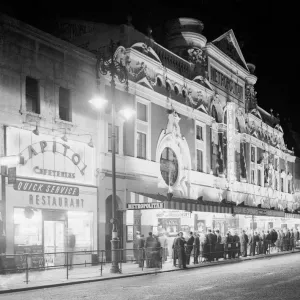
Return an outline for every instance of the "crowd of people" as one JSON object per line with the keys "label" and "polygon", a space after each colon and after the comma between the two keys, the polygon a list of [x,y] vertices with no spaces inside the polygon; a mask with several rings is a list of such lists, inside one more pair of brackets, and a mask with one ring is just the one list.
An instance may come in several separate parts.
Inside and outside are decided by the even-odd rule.
{"label": "crowd of people", "polygon": [[146,239],[138,231],[136,241],[134,244],[134,254],[135,260],[141,268],[145,261],[147,267],[158,267],[167,260],[168,257],[172,255],[173,265],[182,268],[186,268],[191,262],[191,257],[194,264],[216,261],[220,259],[234,259],[241,256],[244,257],[270,253],[275,251],[279,252],[284,251],[293,251],[300,239],[300,235],[299,230],[287,229],[271,229],[267,231],[262,230],[260,231],[247,230],[235,231],[228,231],[225,236],[221,236],[219,230],[214,230],[208,229],[206,234],[191,232],[185,238],[183,232],[179,232],[173,241],[171,254],[169,250],[168,239],[164,233],[155,236],[151,231]]}

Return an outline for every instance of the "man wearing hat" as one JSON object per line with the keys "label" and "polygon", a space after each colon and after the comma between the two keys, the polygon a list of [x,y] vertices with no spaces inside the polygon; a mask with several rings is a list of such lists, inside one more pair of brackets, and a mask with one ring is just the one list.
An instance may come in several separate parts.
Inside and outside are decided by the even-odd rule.
{"label": "man wearing hat", "polygon": [[136,233],[133,243],[133,249],[134,259],[134,263],[138,264],[139,255],[138,244],[139,246],[140,232],[138,231],[136,231]]}

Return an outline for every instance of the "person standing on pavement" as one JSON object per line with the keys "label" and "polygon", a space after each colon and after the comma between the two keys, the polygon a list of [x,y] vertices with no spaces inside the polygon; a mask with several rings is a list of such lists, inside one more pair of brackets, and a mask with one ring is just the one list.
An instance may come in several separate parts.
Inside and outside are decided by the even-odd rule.
{"label": "person standing on pavement", "polygon": [[194,233],[194,264],[198,264],[198,258],[200,254],[200,238],[199,234]]}
{"label": "person standing on pavement", "polygon": [[299,239],[299,233],[298,228],[297,230],[294,234],[294,247],[298,246],[297,245],[297,243]]}
{"label": "person standing on pavement", "polygon": [[193,248],[194,243],[194,239],[193,232],[190,232],[190,235],[186,244],[186,264],[189,265],[190,263],[190,258]]}
{"label": "person standing on pavement", "polygon": [[287,251],[291,250],[290,249],[290,240],[291,234],[289,229],[287,229],[286,237],[287,247]]}
{"label": "person standing on pavement", "polygon": [[294,245],[294,233],[292,228],[290,231],[290,250],[293,251],[294,251],[295,246]]}
{"label": "person standing on pavement", "polygon": [[168,253],[168,243],[167,238],[165,234],[166,233],[160,233],[158,238],[162,248],[162,260],[163,264],[167,259]]}
{"label": "person standing on pavement", "polygon": [[215,246],[216,258],[217,262],[219,258],[223,258],[223,244],[221,244],[222,242],[222,238],[220,233],[219,230],[216,230],[216,242]]}
{"label": "person standing on pavement", "polygon": [[234,244],[233,251],[233,258],[238,258],[240,255],[240,239],[236,231],[235,232],[233,238],[232,236],[233,242],[233,246]]}
{"label": "person standing on pavement", "polygon": [[282,235],[280,231],[281,230],[277,230],[277,239],[275,243],[275,245],[278,253],[279,252],[281,251],[282,238]]}
{"label": "person standing on pavement", "polygon": [[224,242],[224,259],[231,259],[232,255],[232,237],[229,231],[226,235]]}
{"label": "person standing on pavement", "polygon": [[74,234],[72,229],[70,227],[68,230],[68,265],[70,270],[73,269],[73,256],[76,244],[76,238]]}
{"label": "person standing on pavement", "polygon": [[186,268],[186,259],[185,246],[186,242],[184,238],[183,237],[183,232],[179,232],[179,237],[176,239],[174,247],[176,252],[177,252],[178,262],[178,267],[181,268]]}
{"label": "person standing on pavement", "polygon": [[142,233],[138,241],[138,257],[139,267],[143,267],[144,263],[145,255],[144,251],[145,243],[144,235]]}
{"label": "person standing on pavement", "polygon": [[140,232],[138,231],[136,231],[136,233],[135,237],[133,241],[133,246],[134,262],[136,264],[138,264],[139,255],[138,251],[139,253],[138,247],[140,236]]}
{"label": "person standing on pavement", "polygon": [[253,230],[252,233],[250,235],[249,240],[250,252],[250,256],[255,256],[256,241],[255,237],[254,232]]}
{"label": "person standing on pavement", "polygon": [[266,237],[267,249],[267,253],[270,253],[271,239],[271,234],[269,230],[268,229]]}
{"label": "person standing on pavement", "polygon": [[249,241],[248,238],[247,233],[246,235],[245,230],[242,230],[242,233],[240,237],[241,251],[242,258],[243,257],[247,257],[247,246]]}
{"label": "person standing on pavement", "polygon": [[215,238],[211,230],[212,229],[208,229],[205,239],[205,247],[207,259],[210,263],[213,259],[213,255],[215,246]]}
{"label": "person standing on pavement", "polygon": [[265,230],[262,230],[261,237],[262,249],[262,253],[265,254],[266,254],[267,248],[266,235],[264,231]]}
{"label": "person standing on pavement", "polygon": [[173,265],[175,268],[176,266],[176,262],[178,258],[177,256],[177,252],[175,247],[176,241],[179,237],[179,232],[175,238],[174,237],[172,248]]}

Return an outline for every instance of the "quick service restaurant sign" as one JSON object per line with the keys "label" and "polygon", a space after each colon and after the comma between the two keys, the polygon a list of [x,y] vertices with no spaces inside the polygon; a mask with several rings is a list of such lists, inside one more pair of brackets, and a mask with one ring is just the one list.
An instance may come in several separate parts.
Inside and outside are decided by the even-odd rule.
{"label": "quick service restaurant sign", "polygon": [[93,176],[94,156],[95,158],[94,149],[88,146],[87,143],[74,141],[70,140],[65,143],[58,135],[57,137],[41,134],[39,136],[35,135],[30,131],[11,127],[8,127],[6,135],[7,139],[7,155],[22,155],[24,158],[24,165],[17,165],[17,177],[32,177],[40,179],[48,180],[84,183],[89,184],[95,184],[95,177]]}
{"label": "quick service restaurant sign", "polygon": [[7,185],[7,197],[9,200],[9,207],[25,207],[29,206],[38,209],[51,209],[66,210],[89,211],[96,211],[97,207],[97,189],[94,187],[78,186],[66,184],[58,184],[51,182],[24,180],[18,178],[14,185]]}

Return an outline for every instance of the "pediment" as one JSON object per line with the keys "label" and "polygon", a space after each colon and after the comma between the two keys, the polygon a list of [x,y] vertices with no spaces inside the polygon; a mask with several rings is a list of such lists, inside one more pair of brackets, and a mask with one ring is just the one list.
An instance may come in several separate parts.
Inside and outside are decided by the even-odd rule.
{"label": "pediment", "polygon": [[144,77],[138,81],[136,82],[139,84],[148,88],[149,88],[153,90],[153,87],[152,86],[146,77]]}
{"label": "pediment", "polygon": [[249,71],[246,62],[242,53],[240,47],[234,34],[233,30],[229,30],[229,31],[225,33],[216,39],[212,42],[216,47],[229,57],[235,61],[241,66],[247,70]]}

